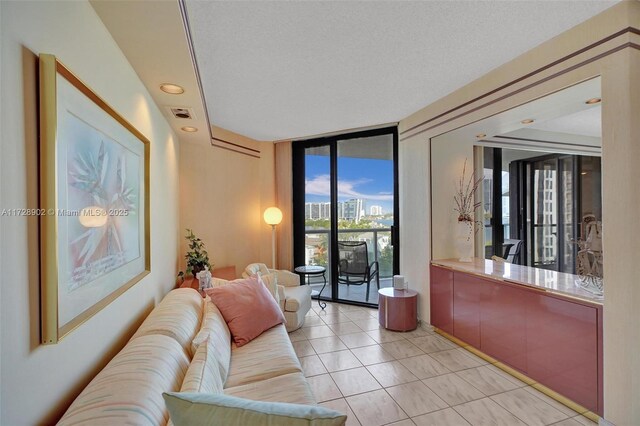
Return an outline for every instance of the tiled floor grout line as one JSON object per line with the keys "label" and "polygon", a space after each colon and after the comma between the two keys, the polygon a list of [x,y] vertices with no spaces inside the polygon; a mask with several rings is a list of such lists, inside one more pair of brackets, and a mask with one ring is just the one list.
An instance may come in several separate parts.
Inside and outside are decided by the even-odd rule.
{"label": "tiled floor grout line", "polygon": [[[400,335],[401,339],[395,340],[388,342],[380,342],[373,338],[376,343],[372,345],[367,345],[337,350],[323,353],[324,354],[329,353],[341,352],[348,350],[352,356],[362,365],[329,372],[327,366],[319,356],[323,354],[318,353],[312,345],[311,346],[315,354],[327,371],[310,377],[326,374],[333,380],[331,374],[363,367],[374,379],[381,388],[376,390],[357,393],[349,396],[344,395],[334,380],[334,383],[342,396],[328,400],[323,402],[333,401],[339,399],[344,399],[350,409],[355,415],[358,422],[362,423],[352,406],[348,402],[347,398],[365,394],[379,390],[384,390],[386,394],[396,405],[399,410],[407,416],[407,419],[412,419],[404,409],[403,409],[386,389],[411,383],[420,382],[424,384],[430,391],[439,396],[437,392],[424,381],[434,378],[443,376],[449,374],[454,374],[467,385],[481,394],[483,398],[478,398],[452,405],[445,401],[447,408],[438,409],[425,414],[430,414],[450,408],[468,421],[456,407],[471,402],[487,398],[507,412],[515,417],[524,423],[525,421],[498,401],[494,397],[521,389],[533,388],[530,385],[520,381],[516,382],[503,377],[516,387],[512,389],[489,395],[482,391],[467,380],[458,373],[466,371],[494,365],[495,368],[495,363],[488,362],[467,350],[462,346],[456,345],[452,348],[428,352],[423,350],[410,340],[430,336],[440,336],[431,330],[423,329],[427,334],[423,336],[417,336],[413,335],[409,336]],[[373,366],[393,362],[398,362],[412,374],[411,370],[402,364],[401,360],[423,356],[426,355],[435,361],[441,364],[448,372],[439,374],[423,379],[418,378],[405,382],[384,387],[381,382],[375,377],[369,368]],[[421,350],[422,354],[407,357],[397,358],[393,355],[393,360],[377,362],[365,365],[356,355],[353,350],[365,347],[378,346],[384,350],[383,344],[396,342],[404,340]],[[478,357],[482,363],[478,365],[454,371],[443,365],[436,359],[430,356],[432,354],[454,350],[470,359],[475,361]],[[545,406],[553,410],[560,412],[565,418],[551,424],[552,425],[571,419],[582,418],[581,414],[577,412],[573,415],[569,415],[550,404],[535,393],[528,392]],[[365,330],[354,322],[363,319],[351,319],[346,315],[350,320],[343,323],[351,323],[358,327],[361,331],[338,335],[332,330],[333,336],[324,336],[319,338],[330,337],[335,337],[346,346],[346,344],[341,338],[341,336],[363,332],[371,337],[368,333],[382,329]],[[323,323],[331,329],[331,325],[339,324],[341,323],[328,324],[321,318]],[[317,338],[309,339],[305,333],[303,340],[309,341]],[[369,315],[373,319],[377,319],[373,315]],[[333,311],[335,312],[344,313],[339,311]],[[495,374],[499,374],[492,370]],[[500,374],[501,378],[504,375]],[[418,417],[423,415],[413,416]],[[395,423],[397,420],[390,423]]]}

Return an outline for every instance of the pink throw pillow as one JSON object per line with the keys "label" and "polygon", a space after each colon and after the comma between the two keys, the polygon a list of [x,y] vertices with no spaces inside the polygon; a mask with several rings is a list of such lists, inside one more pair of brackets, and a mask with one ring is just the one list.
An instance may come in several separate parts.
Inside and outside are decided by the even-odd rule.
{"label": "pink throw pillow", "polygon": [[286,321],[280,308],[264,285],[258,282],[257,276],[241,280],[236,280],[224,286],[206,289],[205,292],[210,296],[211,300],[219,309],[228,327],[237,346],[241,347],[260,335],[265,331]]}

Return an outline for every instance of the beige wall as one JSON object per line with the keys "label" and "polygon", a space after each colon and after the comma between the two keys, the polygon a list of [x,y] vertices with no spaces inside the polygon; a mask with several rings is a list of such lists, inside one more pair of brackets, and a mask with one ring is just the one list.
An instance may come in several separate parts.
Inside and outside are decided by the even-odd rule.
{"label": "beige wall", "polygon": [[[2,92],[1,85],[3,73],[2,65],[3,51],[3,44],[0,39],[0,93]],[[2,166],[2,161],[0,160],[0,209],[3,205],[2,188],[3,179]],[[2,380],[2,360],[3,356],[1,330],[0,328],[0,383]],[[2,124],[4,120],[2,113],[3,109],[2,103],[0,100],[0,135],[2,135]],[[0,384],[0,424],[2,421],[3,416],[2,403],[2,387]],[[2,301],[2,292],[0,288],[0,322],[3,318]],[[2,28],[2,22],[3,10],[2,5],[0,2],[0,31]],[[3,227],[0,223],[0,242],[3,242]],[[4,158],[2,143],[0,143],[0,159]],[[3,263],[0,259],[0,276],[3,277]],[[2,249],[0,245],[0,257],[2,257]],[[0,278],[0,286],[2,285],[2,279]],[[1,37],[1,30],[0,35]]]}
{"label": "beige wall", "polygon": [[616,65],[607,68],[603,73],[603,124],[603,228],[605,288],[604,331],[604,361],[605,417],[617,425],[640,425],[640,288],[638,277],[638,255],[640,251],[640,222],[637,217],[640,210],[640,189],[637,184],[640,180],[640,90],[640,49],[627,49],[616,55]]}
{"label": "beige wall", "polygon": [[[596,76],[602,75],[603,99],[603,158],[604,236],[605,252],[613,254],[605,257],[604,361],[605,401],[605,418],[618,425],[640,424],[640,359],[640,318],[637,307],[640,302],[640,288],[637,284],[635,265],[640,248],[638,236],[638,189],[623,183],[639,179],[637,162],[640,157],[638,139],[640,130],[638,120],[632,121],[640,112],[638,93],[639,64],[637,47],[640,43],[640,35],[625,31],[629,27],[640,28],[640,3],[634,1],[620,3],[602,14],[543,44],[400,122],[400,174],[411,178],[401,179],[401,235],[402,271],[420,292],[420,314],[422,319],[429,319],[429,297],[428,266],[432,255],[430,247],[431,233],[415,232],[429,222],[429,210],[443,207],[431,204],[428,192],[419,181],[417,192],[414,177],[432,174],[428,162],[412,161],[415,156],[425,157],[433,137]],[[623,195],[619,188],[628,188]],[[606,38],[619,32],[618,37]]]}
{"label": "beige wall", "polygon": [[277,256],[278,268],[291,270],[294,268],[293,261],[293,192],[292,145],[292,141],[284,141],[275,144],[275,163],[276,205],[280,208],[283,213],[283,220],[277,229]]}
{"label": "beige wall", "polygon": [[[274,175],[274,145],[269,142],[259,142],[214,126],[213,133],[215,146],[184,143],[180,145],[180,234],[184,236],[185,228],[190,228],[204,241],[211,261],[218,267],[235,265],[238,276],[249,263],[262,262],[271,265],[271,228],[263,222],[262,214],[265,209],[273,205],[275,198]],[[186,241],[181,237],[181,250],[180,267],[185,268],[184,255],[187,249]],[[240,145],[251,149],[245,149],[231,144]]]}
{"label": "beige wall", "polygon": [[176,137],[124,56],[87,2],[1,2],[1,44],[1,113],[0,163],[1,171],[0,204],[2,208],[37,208],[37,53],[53,53],[150,140],[151,208],[151,273],[108,306],[68,335],[56,345],[39,346],[39,286],[38,221],[24,217],[0,217],[0,264],[4,274],[0,275],[2,360],[0,385],[2,414],[0,425],[27,425],[52,422],[60,416],[72,400],[88,382],[124,344],[144,317],[174,284],[178,254],[178,150]]}
{"label": "beige wall", "polygon": [[[431,178],[431,200],[436,207],[431,210],[431,222],[434,228],[431,234],[432,254],[433,259],[455,258],[457,254],[454,243],[456,234],[457,218],[454,208],[455,204],[453,198],[457,187],[456,185],[464,167],[465,158],[467,160],[466,169],[467,179],[474,170],[474,148],[473,143],[466,140],[461,140],[450,134],[445,134],[433,139],[430,144],[431,148],[431,165],[432,169]],[[474,237],[478,240],[477,233]]]}

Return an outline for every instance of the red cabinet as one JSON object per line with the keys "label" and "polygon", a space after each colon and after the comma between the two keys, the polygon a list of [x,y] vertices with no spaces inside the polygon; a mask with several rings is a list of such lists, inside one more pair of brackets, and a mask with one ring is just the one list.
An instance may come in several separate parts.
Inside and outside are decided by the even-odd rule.
{"label": "red cabinet", "polygon": [[431,324],[467,343],[592,411],[602,415],[603,404],[602,385],[602,306],[576,300],[513,283],[500,281],[436,266],[431,266]]}
{"label": "red cabinet", "polygon": [[482,293],[480,327],[481,341],[480,349],[485,353],[497,359],[526,374],[527,370],[526,321],[526,310],[527,302],[531,294],[523,289],[489,280],[482,280]]}
{"label": "red cabinet", "polygon": [[453,335],[453,271],[448,269],[431,266],[430,283],[430,300],[431,324],[448,333]]}
{"label": "red cabinet", "polygon": [[471,275],[458,272],[454,272],[453,301],[453,324],[454,336],[473,346],[481,348],[480,335],[480,323],[481,293],[483,289],[484,280]]}
{"label": "red cabinet", "polygon": [[593,307],[542,294],[530,294],[527,306],[527,319],[526,332],[529,376],[580,404],[595,411],[598,404],[598,309]]}

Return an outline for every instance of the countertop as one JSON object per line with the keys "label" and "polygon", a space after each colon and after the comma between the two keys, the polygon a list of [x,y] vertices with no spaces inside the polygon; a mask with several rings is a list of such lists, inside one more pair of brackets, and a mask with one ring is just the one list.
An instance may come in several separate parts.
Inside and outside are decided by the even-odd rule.
{"label": "countertop", "polygon": [[596,295],[584,289],[577,284],[578,276],[576,275],[525,266],[517,265],[479,258],[474,258],[472,262],[461,262],[456,259],[448,259],[434,260],[430,263],[436,266],[440,266],[451,269],[476,275],[485,276],[493,279],[536,288],[556,294],[569,297],[603,306],[604,300],[603,296]]}

